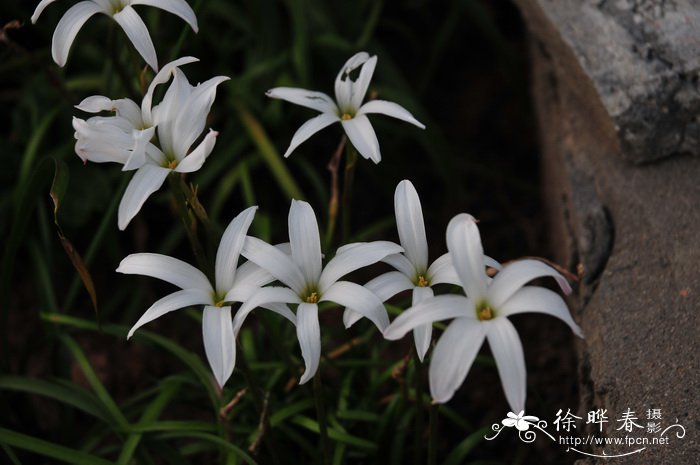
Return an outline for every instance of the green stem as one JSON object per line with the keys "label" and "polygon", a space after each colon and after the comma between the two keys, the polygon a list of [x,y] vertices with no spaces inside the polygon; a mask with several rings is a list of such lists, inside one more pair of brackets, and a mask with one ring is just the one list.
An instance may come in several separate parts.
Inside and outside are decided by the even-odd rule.
{"label": "green stem", "polygon": [[179,174],[173,172],[168,177],[172,195],[175,202],[175,207],[184,227],[194,255],[200,269],[211,279],[211,275],[204,249],[197,235],[197,223],[195,218],[190,214],[186,199],[180,187]]}
{"label": "green stem", "polygon": [[331,184],[328,217],[328,223],[324,239],[323,248],[324,253],[328,253],[332,245],[336,227],[337,218],[339,203],[339,178],[338,174],[341,156],[347,140],[346,136],[343,136],[327,167],[331,175]]}
{"label": "green stem", "polygon": [[346,143],[346,155],[342,201],[341,214],[342,212],[342,234],[343,244],[348,241],[350,234],[350,217],[352,198],[352,188],[354,179],[354,175],[358,157],[357,149],[350,143]]}
{"label": "green stem", "polygon": [[428,459],[427,461],[428,465],[435,465],[437,458],[437,446],[438,424],[438,405],[434,403],[430,405],[429,416],[429,430],[428,453]]}
{"label": "green stem", "polygon": [[269,422],[269,416],[266,411],[266,400],[262,394],[262,390],[259,385],[249,366],[242,350],[237,350],[237,366],[242,373],[247,382],[249,390],[253,396],[253,400],[260,414],[262,426],[260,433],[262,436],[262,440],[271,458],[273,464],[279,464],[280,462],[277,456],[275,447],[273,443],[271,426]]}
{"label": "green stem", "polygon": [[326,417],[325,405],[323,397],[323,389],[320,369],[314,377],[313,387],[315,403],[319,428],[322,463],[324,465],[330,465],[330,451],[328,441],[328,435]]}
{"label": "green stem", "polygon": [[413,353],[414,363],[414,376],[415,406],[416,410],[415,417],[415,428],[414,432],[416,448],[414,456],[415,458],[414,463],[417,465],[422,463],[424,451],[423,445],[424,441],[424,436],[425,421],[423,395],[424,367],[418,356],[417,352],[414,349]]}

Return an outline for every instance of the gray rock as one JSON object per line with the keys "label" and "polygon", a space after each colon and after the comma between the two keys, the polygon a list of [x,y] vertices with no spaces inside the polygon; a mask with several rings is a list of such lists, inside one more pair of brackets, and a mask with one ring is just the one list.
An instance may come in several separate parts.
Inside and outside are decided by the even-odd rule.
{"label": "gray rock", "polygon": [[695,0],[533,0],[526,2],[540,9],[554,27],[561,39],[570,48],[585,76],[593,85],[620,138],[625,159],[639,164],[681,153],[700,154],[700,4]]}
{"label": "gray rock", "polygon": [[[637,163],[684,151],[698,152],[697,119],[698,94],[692,79],[679,77],[678,70],[698,70],[697,35],[698,14],[689,2],[573,1],[516,0],[530,29],[533,61],[533,92],[539,120],[545,198],[557,260],[582,273],[578,290],[569,303],[587,338],[579,343],[581,403],[577,414],[585,419],[588,411],[605,408],[610,418],[602,433],[590,426],[578,431],[579,436],[651,438],[660,434],[638,429],[626,434],[618,421],[628,408],[636,414],[638,423],[647,427],[647,410],[661,409],[663,428],[678,422],[686,431],[682,438],[669,431],[668,444],[588,446],[584,451],[593,454],[625,454],[645,446],[643,451],[613,460],[615,464],[696,464],[700,455],[700,241],[700,157],[678,156],[652,164]],[[657,55],[646,61],[631,46],[653,45]],[[572,452],[572,461],[579,457],[579,464],[612,463],[610,459],[584,457]],[[680,19],[695,18],[695,32]],[[673,67],[661,63],[668,58]]]}

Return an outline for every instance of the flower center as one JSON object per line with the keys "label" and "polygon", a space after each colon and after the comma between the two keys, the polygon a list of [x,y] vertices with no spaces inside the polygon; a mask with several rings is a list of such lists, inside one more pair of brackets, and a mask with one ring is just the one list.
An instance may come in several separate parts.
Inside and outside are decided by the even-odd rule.
{"label": "flower center", "polygon": [[223,307],[225,305],[225,301],[222,299],[215,303],[214,305],[219,308]]}
{"label": "flower center", "polygon": [[343,113],[341,117],[341,120],[348,121],[346,120],[350,120],[354,117],[351,114],[347,113]]}
{"label": "flower center", "polygon": [[178,166],[178,161],[176,160],[170,160],[167,164],[166,168],[173,170]]}
{"label": "flower center", "polygon": [[315,292],[311,292],[305,299],[306,303],[314,304],[318,303],[319,298],[318,293],[314,291]]}
{"label": "flower center", "polygon": [[476,310],[477,319],[481,321],[491,320],[495,317],[495,313],[488,302],[482,301],[477,305]]}
{"label": "flower center", "polygon": [[419,275],[417,279],[417,286],[420,287],[429,287],[429,282],[424,275]]}

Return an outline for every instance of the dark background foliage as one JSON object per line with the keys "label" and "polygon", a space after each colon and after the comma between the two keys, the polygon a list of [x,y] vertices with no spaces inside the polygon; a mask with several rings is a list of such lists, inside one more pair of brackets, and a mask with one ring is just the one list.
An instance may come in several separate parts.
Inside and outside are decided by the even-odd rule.
{"label": "dark background foliage", "polygon": [[[136,7],[149,27],[161,64],[187,54],[202,60],[182,68],[193,83],[221,74],[233,78],[220,88],[207,124],[221,133],[205,167],[190,177],[215,224],[222,228],[247,205],[260,205],[252,233],[270,241],[285,241],[287,209],[295,190],[284,182],[293,179],[301,195],[313,205],[322,226],[326,222],[329,193],[328,162],[342,135],[340,125],[331,126],[304,143],[286,161],[280,158],[296,129],[314,112],[288,103],[265,98],[264,91],[280,84],[332,93],[335,76],[347,57],[362,49],[380,57],[369,93],[402,104],[428,127],[425,131],[380,115],[372,118],[384,157],[379,165],[360,159],[354,191],[351,238],[397,240],[393,218],[393,190],[401,179],[411,179],[421,196],[432,258],[445,251],[444,230],[451,216],[466,211],[478,218],[486,253],[503,262],[524,255],[548,255],[540,206],[535,121],[529,97],[526,34],[516,8],[508,2],[465,0],[387,2],[375,1],[193,0],[201,31],[196,35],[175,16],[151,7]],[[108,406],[110,397],[129,423],[136,423],[161,395],[166,406],[160,418],[172,424],[146,427],[136,446],[136,463],[199,463],[204,459],[223,461],[228,451],[211,439],[185,432],[223,437],[244,450],[255,440],[259,417],[251,395],[245,395],[228,420],[216,419],[216,402],[226,403],[247,383],[237,369],[220,398],[210,401],[186,355],[178,356],[177,347],[142,336],[126,343],[123,330],[170,288],[152,279],[120,276],[113,272],[124,255],[143,250],[193,260],[166,189],[154,195],[123,234],[117,230],[115,209],[125,185],[125,174],[113,165],[82,164],[73,151],[71,118],[81,113],[72,107],[88,95],[129,96],[138,102],[151,73],[142,74],[143,64],[114,22],[100,15],[88,21],[75,40],[66,68],[58,68],[50,58],[52,29],[72,2],[62,1],[49,6],[34,27],[29,21],[35,2],[5,0],[0,8],[4,30],[0,44],[0,126],[2,133],[0,188],[0,231],[7,246],[4,255],[0,427],[115,461],[134,434],[114,425]],[[334,427],[361,442],[337,441],[338,463],[411,463],[428,426],[416,432],[410,381],[416,367],[402,364],[411,342],[388,344],[364,321],[348,332],[342,330],[339,310],[323,314],[325,355],[355,337],[364,342],[322,365]],[[293,329],[271,316],[259,315],[248,322],[239,342],[268,396],[277,457],[301,457],[300,464],[318,460],[313,410],[306,387],[291,387],[290,367],[279,360],[284,353],[294,367],[301,367]],[[509,410],[487,349],[453,401],[440,409],[438,463],[465,455],[464,463],[559,463],[562,459],[546,444],[524,445],[512,438],[476,441]],[[575,383],[569,336],[559,322],[531,316],[515,319],[525,346],[529,372],[528,407],[550,421],[558,408],[574,407]],[[49,196],[50,176],[35,173],[46,158],[65,161],[70,178],[59,212],[60,227],[87,261],[96,289],[102,332],[96,331],[93,307],[56,235]],[[145,328],[204,358],[197,309],[165,317]],[[0,433],[0,455],[15,463],[38,463],[43,459],[8,440]],[[262,446],[255,457],[262,463],[272,463],[275,453]],[[403,404],[396,399],[404,386],[409,396]],[[229,450],[229,463],[239,457]],[[250,130],[258,123],[264,132]]]}

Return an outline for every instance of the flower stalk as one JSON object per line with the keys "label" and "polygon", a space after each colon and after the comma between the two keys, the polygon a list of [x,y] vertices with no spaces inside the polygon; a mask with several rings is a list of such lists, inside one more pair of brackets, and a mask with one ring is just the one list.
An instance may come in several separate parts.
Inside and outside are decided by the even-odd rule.
{"label": "flower stalk", "polygon": [[323,395],[323,389],[320,370],[314,377],[313,387],[314,398],[319,428],[320,443],[323,465],[328,465],[331,463],[330,456],[330,449],[328,441],[328,437],[325,406]]}
{"label": "flower stalk", "polygon": [[346,146],[346,159],[345,164],[341,214],[342,212],[342,236],[343,242],[347,242],[350,235],[350,217],[352,198],[352,188],[354,180],[354,176],[358,157],[358,153],[352,143],[348,143]]}
{"label": "flower stalk", "polygon": [[210,265],[206,255],[205,250],[198,236],[196,220],[190,212],[186,198],[186,193],[181,189],[182,185],[182,181],[180,177],[175,174],[171,174],[168,178],[176,212],[180,218],[182,223],[196,261],[199,268],[211,279]]}

